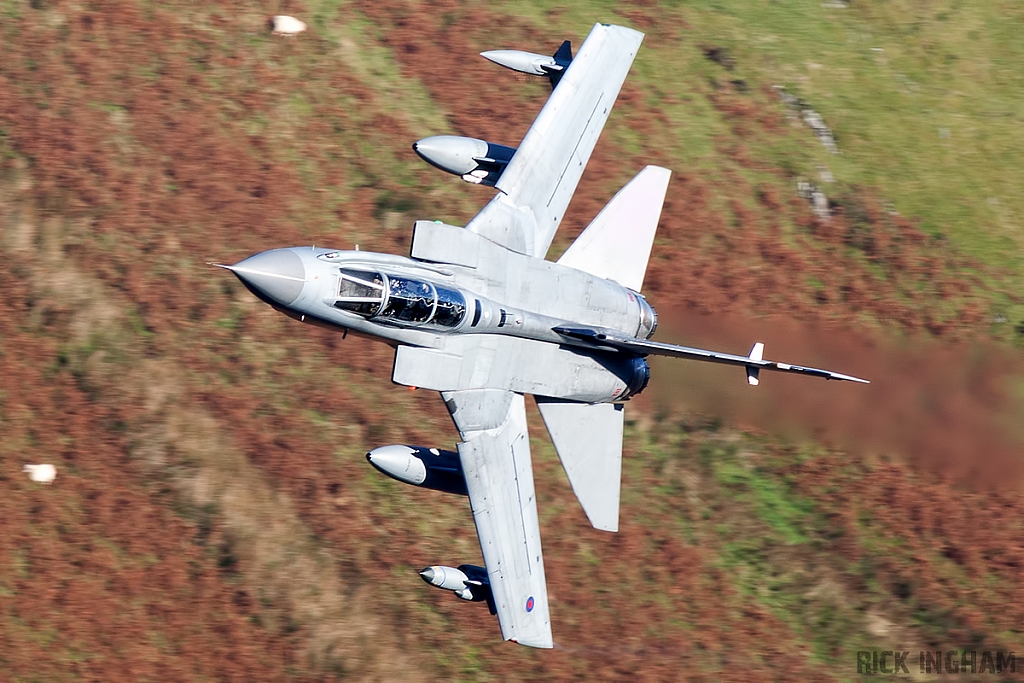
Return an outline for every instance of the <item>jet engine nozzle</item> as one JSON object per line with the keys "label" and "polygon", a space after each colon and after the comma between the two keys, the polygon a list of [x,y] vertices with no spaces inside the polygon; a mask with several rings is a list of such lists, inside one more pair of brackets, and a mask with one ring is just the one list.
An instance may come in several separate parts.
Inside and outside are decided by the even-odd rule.
{"label": "jet engine nozzle", "polygon": [[376,469],[391,478],[414,486],[463,495],[468,495],[460,460],[457,453],[438,449],[404,445],[390,445],[376,448],[366,454],[368,462]]}
{"label": "jet engine nozzle", "polygon": [[459,176],[467,182],[491,186],[495,185],[517,149],[478,139],[458,136],[442,135],[424,138],[412,144],[414,151],[428,163],[442,170]]}
{"label": "jet engine nozzle", "polygon": [[636,293],[637,299],[640,306],[640,322],[637,333],[637,337],[641,337],[647,339],[651,338],[657,329],[658,321],[658,317],[656,312],[643,295]]}

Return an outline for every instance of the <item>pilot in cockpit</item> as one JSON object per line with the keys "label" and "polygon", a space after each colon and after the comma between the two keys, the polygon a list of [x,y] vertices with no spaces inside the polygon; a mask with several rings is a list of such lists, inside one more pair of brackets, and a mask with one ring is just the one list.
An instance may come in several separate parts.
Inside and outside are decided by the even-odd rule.
{"label": "pilot in cockpit", "polygon": [[404,276],[388,275],[376,272],[344,268],[339,271],[340,283],[335,307],[369,317],[379,317],[416,325],[427,324],[450,328],[459,325],[465,316],[466,306],[465,298],[459,291]]}

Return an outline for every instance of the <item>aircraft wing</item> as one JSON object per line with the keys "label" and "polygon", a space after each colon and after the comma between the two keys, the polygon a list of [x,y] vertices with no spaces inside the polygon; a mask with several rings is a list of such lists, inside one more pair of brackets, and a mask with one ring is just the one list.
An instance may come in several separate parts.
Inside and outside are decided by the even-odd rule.
{"label": "aircraft wing", "polygon": [[658,355],[740,366],[746,367],[749,384],[758,385],[758,370],[763,369],[808,375],[831,379],[868,384],[867,380],[831,371],[762,359],[764,344],[756,343],[748,356],[743,356],[628,337],[592,328],[563,326],[554,328],[555,332],[565,337],[599,350],[627,352],[643,356]]}
{"label": "aircraft wing", "polygon": [[490,240],[517,252],[540,258],[544,257],[572,196],[644,36],[641,32],[624,27],[596,23],[496,184],[499,192],[466,227]]}
{"label": "aircraft wing", "polygon": [[483,389],[441,393],[463,440],[458,449],[494,603],[504,639],[539,648],[553,647],[524,401],[522,394],[501,390]]}

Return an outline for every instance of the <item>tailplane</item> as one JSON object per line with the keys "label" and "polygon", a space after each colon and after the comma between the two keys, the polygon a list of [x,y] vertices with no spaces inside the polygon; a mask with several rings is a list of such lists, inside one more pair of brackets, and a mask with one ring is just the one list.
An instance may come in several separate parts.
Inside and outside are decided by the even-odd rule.
{"label": "tailplane", "polygon": [[637,292],[641,289],[671,172],[664,168],[649,165],[618,192],[593,221],[561,257],[558,263],[601,277],[612,280]]}
{"label": "tailplane", "polygon": [[537,397],[537,404],[574,492],[592,525],[597,529],[614,532],[618,530],[623,424],[623,404],[588,404]]}

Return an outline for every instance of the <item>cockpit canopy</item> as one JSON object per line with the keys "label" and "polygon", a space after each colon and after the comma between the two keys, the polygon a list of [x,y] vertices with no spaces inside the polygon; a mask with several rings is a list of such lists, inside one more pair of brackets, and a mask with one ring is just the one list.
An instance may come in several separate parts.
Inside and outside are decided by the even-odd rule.
{"label": "cockpit canopy", "polygon": [[335,307],[369,317],[378,314],[385,297],[385,285],[381,274],[374,272],[343,269],[340,272],[340,284],[338,298],[335,302]]}
{"label": "cockpit canopy", "polygon": [[459,291],[405,276],[388,275],[378,272],[339,268],[340,284],[334,307],[361,315],[368,318],[377,317],[398,321],[414,325],[430,325],[448,328],[453,328],[461,323],[466,313],[466,299]]}

